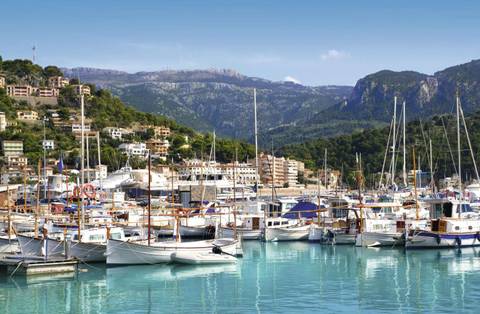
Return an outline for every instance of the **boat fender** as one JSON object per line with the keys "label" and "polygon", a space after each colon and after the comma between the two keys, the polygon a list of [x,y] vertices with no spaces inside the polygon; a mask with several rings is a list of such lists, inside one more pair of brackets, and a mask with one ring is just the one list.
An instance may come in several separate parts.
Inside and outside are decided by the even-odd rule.
{"label": "boat fender", "polygon": [[458,247],[459,246],[460,248],[461,244],[461,238],[457,236],[455,241]]}
{"label": "boat fender", "polygon": [[221,248],[217,246],[215,246],[212,248],[212,252],[215,254],[222,254],[223,252]]}
{"label": "boat fender", "polygon": [[438,245],[440,245],[441,239],[440,235],[438,234],[436,234],[436,241]]}
{"label": "boat fender", "polygon": [[476,235],[476,240],[479,241],[480,241],[480,232],[477,232]]}

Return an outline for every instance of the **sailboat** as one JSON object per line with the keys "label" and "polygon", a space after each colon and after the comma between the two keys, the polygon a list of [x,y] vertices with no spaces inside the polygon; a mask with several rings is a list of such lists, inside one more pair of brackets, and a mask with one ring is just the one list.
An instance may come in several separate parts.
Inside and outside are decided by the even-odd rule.
{"label": "sailboat", "polygon": [[[473,212],[469,204],[462,200],[463,195],[460,193],[460,200],[451,206],[436,206],[432,217],[430,230],[426,229],[411,230],[405,244],[406,249],[419,248],[446,248],[476,246],[480,246],[480,220]],[[467,140],[469,147],[476,174],[478,180],[479,176],[465,120],[459,97],[457,92],[456,99],[457,140],[459,184],[460,190],[462,192],[461,169],[461,151],[460,128],[460,117],[462,118]]]}

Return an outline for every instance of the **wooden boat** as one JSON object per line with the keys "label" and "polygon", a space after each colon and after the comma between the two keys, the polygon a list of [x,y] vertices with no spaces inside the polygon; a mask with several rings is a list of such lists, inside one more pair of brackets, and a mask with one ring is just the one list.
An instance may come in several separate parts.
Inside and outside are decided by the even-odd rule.
{"label": "wooden boat", "polygon": [[154,242],[149,245],[146,241],[138,242],[133,242],[110,239],[107,244],[106,257],[106,261],[107,265],[124,265],[147,264],[167,263],[171,261],[171,255],[176,252],[205,253],[211,252],[214,247],[219,247],[223,251],[232,255],[236,255],[236,248],[237,240],[226,238],[221,239],[185,242],[176,242],[172,241]]}

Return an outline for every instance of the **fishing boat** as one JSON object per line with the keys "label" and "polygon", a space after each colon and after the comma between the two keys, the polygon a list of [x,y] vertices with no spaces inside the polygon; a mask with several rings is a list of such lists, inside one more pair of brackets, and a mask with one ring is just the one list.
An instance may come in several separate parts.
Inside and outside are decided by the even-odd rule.
{"label": "fishing boat", "polygon": [[225,225],[219,226],[219,234],[223,237],[229,238],[233,238],[236,232],[237,236],[244,240],[256,240],[261,239],[264,221],[263,217],[257,216],[248,215],[240,218],[241,224],[234,227],[232,222]]}
{"label": "fishing boat", "polygon": [[8,236],[8,234],[1,234],[0,237],[0,254],[4,254],[15,253],[19,251],[19,247],[18,242],[15,235]]}
{"label": "fishing boat", "polygon": [[236,255],[236,247],[237,241],[233,239],[224,238],[220,239],[186,242],[167,241],[159,242],[154,242],[149,245],[146,241],[138,242],[134,242],[111,239],[107,242],[106,259],[107,265],[123,265],[146,264],[151,264],[166,263],[171,261],[171,254],[178,252],[201,253],[208,253],[212,251],[214,247],[219,247],[222,251],[232,255]]}
{"label": "fishing boat", "polygon": [[292,220],[285,218],[272,218],[267,220],[267,224],[264,230],[263,239],[268,242],[270,241],[274,242],[279,241],[287,241],[304,240],[308,240],[310,225],[298,223],[296,220]]}

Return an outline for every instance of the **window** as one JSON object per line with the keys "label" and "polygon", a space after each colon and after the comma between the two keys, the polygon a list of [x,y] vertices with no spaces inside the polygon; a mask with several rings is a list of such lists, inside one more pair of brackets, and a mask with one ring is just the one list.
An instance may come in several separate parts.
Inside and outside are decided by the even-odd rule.
{"label": "window", "polygon": [[457,231],[461,229],[460,228],[459,226],[455,226],[455,230]]}
{"label": "window", "polygon": [[280,225],[280,222],[276,221],[274,222],[274,226],[276,226]]}
{"label": "window", "polygon": [[110,238],[116,240],[120,240],[122,238],[121,233],[117,232],[118,233],[112,233],[110,236]]}
{"label": "window", "polygon": [[473,230],[473,227],[471,226],[468,227],[469,230]]}

